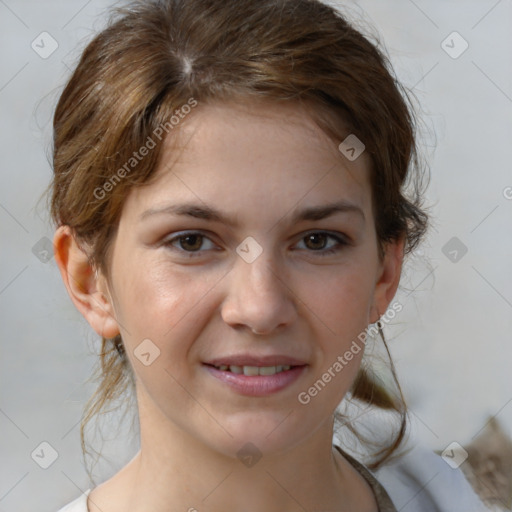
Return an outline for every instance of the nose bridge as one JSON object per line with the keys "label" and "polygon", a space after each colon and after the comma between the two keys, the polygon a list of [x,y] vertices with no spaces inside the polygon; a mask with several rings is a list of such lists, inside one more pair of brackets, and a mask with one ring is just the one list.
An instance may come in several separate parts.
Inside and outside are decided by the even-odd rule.
{"label": "nose bridge", "polygon": [[275,290],[283,285],[277,277],[278,273],[276,270],[277,265],[268,252],[260,255],[253,261],[249,263],[245,261],[237,262],[240,271],[242,283],[246,283],[245,289],[250,293],[253,293],[259,296],[268,296],[267,300],[280,291]]}
{"label": "nose bridge", "polygon": [[[261,251],[255,257],[254,246],[252,248],[249,241],[249,247],[244,247],[243,242],[237,251],[240,255],[235,262],[223,311],[224,320],[231,325],[242,324],[259,333],[265,333],[270,332],[282,324],[287,324],[292,320],[295,309],[289,289],[282,282],[285,273],[270,251]],[[249,249],[246,253],[242,251]]]}

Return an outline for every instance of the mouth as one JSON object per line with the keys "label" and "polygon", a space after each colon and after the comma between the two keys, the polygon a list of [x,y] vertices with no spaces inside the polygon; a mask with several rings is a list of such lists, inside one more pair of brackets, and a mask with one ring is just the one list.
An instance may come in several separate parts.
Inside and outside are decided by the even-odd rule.
{"label": "mouth", "polygon": [[[236,365],[230,361],[203,363],[203,367],[207,370],[208,374],[214,378],[216,382],[220,382],[222,386],[241,395],[255,397],[259,397],[268,396],[290,387],[306,372],[308,365],[306,364],[276,364],[276,362],[261,364],[256,364],[254,360],[247,364],[242,364],[242,361],[238,360]],[[282,363],[282,360],[277,363]],[[288,363],[292,361],[285,361]]]}
{"label": "mouth", "polygon": [[304,365],[287,365],[265,366],[256,366],[246,365],[242,366],[236,365],[228,365],[224,364],[218,365],[213,365],[206,363],[207,365],[217,369],[218,370],[232,373],[240,375],[251,376],[255,376],[259,375],[264,376],[274,375],[291,369],[300,366],[306,366]]}

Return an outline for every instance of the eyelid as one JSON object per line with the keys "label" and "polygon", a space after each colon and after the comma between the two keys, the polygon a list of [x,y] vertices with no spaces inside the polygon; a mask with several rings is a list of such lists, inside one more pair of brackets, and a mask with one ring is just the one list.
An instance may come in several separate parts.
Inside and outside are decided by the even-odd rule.
{"label": "eyelid", "polygon": [[178,252],[191,255],[204,252],[204,250],[192,251],[185,251],[185,250],[173,247],[172,244],[178,241],[182,238],[195,235],[199,236],[210,241],[214,244],[215,243],[207,233],[203,231],[199,230],[186,230],[181,232],[172,233],[172,236],[167,237],[162,240],[162,245],[170,247],[178,251]]}
{"label": "eyelid", "polygon": [[352,241],[349,236],[342,232],[318,229],[313,229],[305,232],[301,233],[300,237],[301,239],[311,234],[323,234],[327,236],[332,237],[348,244]]}
{"label": "eyelid", "polygon": [[312,254],[320,257],[325,256],[329,256],[338,253],[346,247],[352,245],[351,239],[343,233],[317,229],[302,233],[300,237],[299,242],[303,241],[306,237],[312,234],[321,234],[336,241],[336,243],[334,246],[327,249],[311,250],[306,250],[307,253]]}

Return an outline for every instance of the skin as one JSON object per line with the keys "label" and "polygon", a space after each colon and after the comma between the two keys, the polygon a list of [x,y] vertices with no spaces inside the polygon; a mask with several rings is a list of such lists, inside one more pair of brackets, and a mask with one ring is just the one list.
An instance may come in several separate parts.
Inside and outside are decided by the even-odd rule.
{"label": "skin", "polygon": [[[67,290],[77,308],[100,336],[112,337],[120,332],[136,378],[142,448],[122,471],[91,491],[88,506],[91,512],[194,510],[203,511],[239,510],[252,511],[341,510],[378,511],[370,486],[332,446],[334,411],[350,388],[361,364],[362,350],[306,406],[298,402],[297,394],[308,389],[349,347],[361,332],[384,313],[398,288],[403,257],[403,239],[387,245],[384,260],[378,258],[369,176],[370,161],[365,152],[351,163],[297,105],[252,104],[199,105],[182,123],[179,137],[166,141],[154,184],[132,189],[126,200],[113,246],[110,281],[90,268],[69,227],[61,226],[54,235],[55,255]],[[201,363],[212,358],[243,352],[292,355],[308,363],[306,372],[288,388],[266,397],[244,397],[210,375]],[[213,206],[239,222],[238,228],[203,219],[157,214],[139,220],[145,210],[185,201]],[[322,220],[290,223],[294,210],[343,199],[360,206],[365,218],[353,212],[336,214]],[[143,339],[150,339],[161,354],[147,367],[133,353]],[[255,445],[263,457],[250,469],[241,463],[236,454],[248,441]],[[250,235],[264,251],[249,264],[235,250]],[[327,231],[348,238],[335,254],[320,255],[338,244],[330,236],[311,241],[305,235]],[[188,241],[162,243],[186,230],[201,230],[205,238]],[[195,258],[186,257],[198,247]]]}

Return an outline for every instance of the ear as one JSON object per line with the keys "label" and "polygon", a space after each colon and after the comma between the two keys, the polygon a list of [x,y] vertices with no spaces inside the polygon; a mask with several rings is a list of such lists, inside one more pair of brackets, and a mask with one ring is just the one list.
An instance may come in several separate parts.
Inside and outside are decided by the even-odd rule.
{"label": "ear", "polygon": [[375,323],[387,309],[396,293],[399,284],[404,255],[404,251],[405,235],[399,239],[388,243],[384,247],[385,254],[382,262],[380,263],[378,277],[375,286],[373,300],[370,313],[370,323]]}
{"label": "ear", "polygon": [[98,335],[107,338],[112,338],[120,333],[117,321],[116,321],[108,287],[104,276],[97,274],[89,262],[87,254],[79,246],[70,227],[63,225],[56,230],[53,241],[55,259],[69,295],[76,307],[85,318]]}

